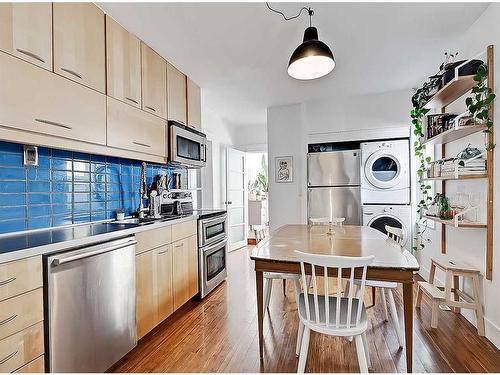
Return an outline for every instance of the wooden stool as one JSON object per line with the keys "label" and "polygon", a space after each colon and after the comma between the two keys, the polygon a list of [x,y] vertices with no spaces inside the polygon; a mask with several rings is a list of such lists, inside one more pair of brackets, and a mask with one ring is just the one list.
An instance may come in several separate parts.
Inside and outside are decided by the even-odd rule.
{"label": "wooden stool", "polygon": [[[483,311],[481,301],[479,278],[480,271],[468,265],[462,264],[458,264],[444,257],[431,260],[429,282],[418,281],[416,307],[420,308],[421,305],[422,293],[424,293],[432,299],[432,309],[431,328],[437,328],[438,322],[438,309],[440,303],[444,303],[453,308],[453,312],[460,312],[460,308],[472,309],[475,310],[478,334],[483,337],[485,333]],[[473,298],[466,294],[459,287],[459,276],[466,277],[471,277],[473,285]],[[445,272],[445,288],[438,288],[434,283],[436,267]]]}

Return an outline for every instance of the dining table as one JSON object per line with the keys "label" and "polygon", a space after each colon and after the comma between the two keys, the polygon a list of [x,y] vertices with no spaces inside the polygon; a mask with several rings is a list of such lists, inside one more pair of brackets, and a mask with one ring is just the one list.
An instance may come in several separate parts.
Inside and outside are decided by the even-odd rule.
{"label": "dining table", "polygon": [[[419,265],[417,260],[411,252],[378,230],[367,226],[347,225],[337,226],[321,225],[291,224],[280,227],[270,236],[260,242],[252,249],[250,257],[255,263],[258,322],[258,335],[260,358],[263,359],[264,347],[263,324],[264,313],[263,308],[263,272],[273,272],[295,274],[300,274],[300,264],[295,254],[296,250],[308,253],[351,257],[374,256],[374,260],[367,270],[367,279],[373,280],[402,283],[403,299],[406,364],[407,372],[412,372],[413,354],[413,293],[414,273],[419,270]],[[336,274],[328,274],[330,278]]]}

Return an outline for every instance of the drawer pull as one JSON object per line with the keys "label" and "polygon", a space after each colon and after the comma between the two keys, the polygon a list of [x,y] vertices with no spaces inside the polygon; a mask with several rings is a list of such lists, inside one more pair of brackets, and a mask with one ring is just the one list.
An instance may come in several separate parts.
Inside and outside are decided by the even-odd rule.
{"label": "drawer pull", "polygon": [[155,112],[157,111],[153,108],[149,106],[146,106],[144,107],[154,112]]}
{"label": "drawer pull", "polygon": [[35,119],[36,122],[38,122],[55,126],[67,129],[71,129],[73,128],[67,125],[51,121],[47,120],[39,119]]}
{"label": "drawer pull", "polygon": [[151,146],[148,144],[137,142],[134,141],[133,144],[141,146],[150,148]]}
{"label": "drawer pull", "polygon": [[15,314],[11,316],[10,317],[5,319],[1,321],[0,322],[0,326],[4,325],[12,321],[16,318],[17,318],[17,314]]}
{"label": "drawer pull", "polygon": [[14,277],[12,277],[3,281],[0,281],[0,287],[4,286],[16,280],[18,278]]}
{"label": "drawer pull", "polygon": [[62,67],[60,69],[63,71],[68,73],[80,79],[84,78],[78,73],[72,70]]}
{"label": "drawer pull", "polygon": [[0,360],[0,365],[2,365],[15,356],[19,351],[20,350],[16,350],[16,351],[8,355],[4,358]]}
{"label": "drawer pull", "polygon": [[39,61],[43,63],[45,63],[45,60],[39,56],[31,52],[21,49],[17,48],[16,51],[22,54],[26,55]]}
{"label": "drawer pull", "polygon": [[126,97],[126,99],[136,104],[139,104],[138,101],[129,97]]}
{"label": "drawer pull", "polygon": [[158,252],[158,255],[160,255],[164,254],[168,252],[168,250],[163,250],[165,251]]}
{"label": "drawer pull", "polygon": [[178,243],[180,244],[175,244],[174,247],[179,248],[179,247],[183,247],[184,245],[184,243]]}

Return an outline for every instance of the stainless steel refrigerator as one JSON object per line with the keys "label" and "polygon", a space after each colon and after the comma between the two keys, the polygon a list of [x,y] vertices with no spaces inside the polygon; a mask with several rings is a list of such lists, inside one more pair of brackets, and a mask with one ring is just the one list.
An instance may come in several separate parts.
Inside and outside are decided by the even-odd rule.
{"label": "stainless steel refrigerator", "polygon": [[345,224],[361,225],[360,163],[360,149],[355,150],[309,153],[307,157],[308,179],[308,219],[315,218],[345,217]]}

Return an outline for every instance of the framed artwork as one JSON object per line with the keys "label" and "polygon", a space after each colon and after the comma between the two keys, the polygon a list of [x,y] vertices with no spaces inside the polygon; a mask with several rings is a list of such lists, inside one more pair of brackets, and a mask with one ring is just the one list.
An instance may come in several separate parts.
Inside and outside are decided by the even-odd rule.
{"label": "framed artwork", "polygon": [[275,182],[282,183],[293,182],[293,160],[292,156],[284,156],[280,157],[275,157]]}

